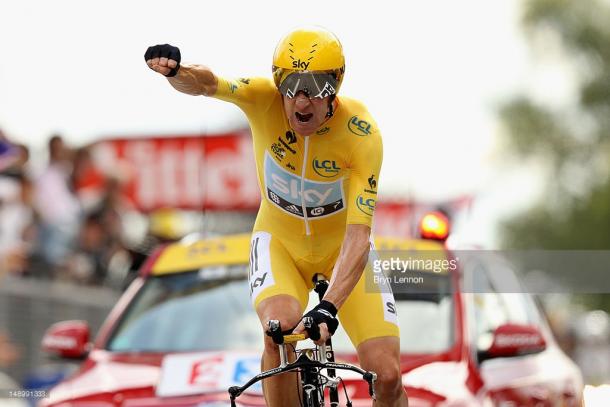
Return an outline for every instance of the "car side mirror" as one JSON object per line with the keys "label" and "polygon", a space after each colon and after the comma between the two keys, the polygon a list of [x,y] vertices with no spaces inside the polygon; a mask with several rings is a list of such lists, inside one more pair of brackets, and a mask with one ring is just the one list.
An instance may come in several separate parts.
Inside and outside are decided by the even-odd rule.
{"label": "car side mirror", "polygon": [[86,321],[71,320],[55,323],[46,331],[41,343],[43,351],[54,354],[67,359],[81,359],[85,357],[89,350],[90,344],[89,340],[90,336],[90,329]]}
{"label": "car side mirror", "polygon": [[492,336],[491,345],[487,350],[478,350],[478,356],[479,362],[490,359],[502,357],[512,357],[519,356],[541,352],[546,349],[546,342],[540,330],[536,326],[530,325],[506,323],[499,326],[493,331]]}

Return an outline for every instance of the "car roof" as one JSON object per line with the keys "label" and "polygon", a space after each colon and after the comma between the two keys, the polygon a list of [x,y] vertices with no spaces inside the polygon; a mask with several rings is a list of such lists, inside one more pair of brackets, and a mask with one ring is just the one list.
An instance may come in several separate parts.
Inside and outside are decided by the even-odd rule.
{"label": "car roof", "polygon": [[[249,261],[249,250],[251,234],[245,233],[207,238],[185,239],[162,247],[151,257],[151,261],[145,267],[143,274],[157,276],[185,272],[212,266],[225,265],[246,265]],[[387,251],[432,252],[440,253],[444,259],[447,255],[447,250],[442,242],[431,240],[398,238],[381,236],[375,238],[375,249]]]}

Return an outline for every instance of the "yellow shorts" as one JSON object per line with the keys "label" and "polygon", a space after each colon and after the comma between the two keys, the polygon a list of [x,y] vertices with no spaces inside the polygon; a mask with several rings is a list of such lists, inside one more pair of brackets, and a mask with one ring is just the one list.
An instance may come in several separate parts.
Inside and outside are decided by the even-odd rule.
{"label": "yellow shorts", "polygon": [[[278,295],[289,295],[298,300],[304,313],[307,306],[310,291],[313,287],[313,275],[320,273],[330,280],[341,245],[319,239],[291,241],[287,239],[280,240],[267,232],[258,231],[253,233],[251,242],[249,279],[252,302],[255,308],[265,299]],[[355,347],[369,339],[386,336],[400,337],[394,297],[392,293],[385,290],[365,290],[365,273],[371,273],[372,269],[368,265],[354,289],[338,312],[339,320]]]}

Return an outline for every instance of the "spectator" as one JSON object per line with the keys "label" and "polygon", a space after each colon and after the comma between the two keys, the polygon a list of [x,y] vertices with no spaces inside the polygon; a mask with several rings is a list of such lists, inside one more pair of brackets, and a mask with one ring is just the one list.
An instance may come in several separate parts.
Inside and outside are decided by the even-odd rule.
{"label": "spectator", "polygon": [[5,178],[0,180],[0,190],[2,190],[3,199],[0,203],[0,268],[7,272],[17,274],[26,274],[28,270],[28,259],[36,237],[36,216],[32,206],[32,182],[24,175],[12,182]]}
{"label": "spectator", "polygon": [[107,182],[105,177],[95,166],[91,157],[90,151],[87,147],[83,147],[76,150],[73,162],[73,171],[70,180],[71,187],[81,203],[81,205],[85,211],[93,211],[95,207],[100,205],[104,195],[104,188]]}
{"label": "spectator", "polygon": [[0,272],[12,272],[24,273],[27,268],[27,256],[29,248],[29,243],[33,237],[35,215],[32,207],[31,192],[31,183],[28,175],[27,166],[29,158],[29,152],[26,146],[11,144],[6,137],[0,131],[0,150],[11,156],[10,160],[4,158],[0,159],[4,168],[0,172]]}
{"label": "spectator", "polygon": [[10,167],[17,161],[18,157],[18,152],[14,145],[11,143],[9,141],[0,129],[0,172],[4,172],[5,169]]}
{"label": "spectator", "polygon": [[39,253],[44,264],[48,264],[55,269],[62,266],[78,232],[81,213],[81,208],[76,196],[70,187],[69,182],[72,170],[72,166],[69,160],[70,153],[61,136],[55,134],[50,140],[48,145],[49,151],[49,162],[47,167],[36,181],[34,193],[34,206],[40,216]]}
{"label": "spectator", "polygon": [[66,270],[66,277],[86,284],[99,284],[103,283],[106,273],[107,264],[109,259],[109,238],[105,232],[102,213],[100,212],[90,214],[86,217],[80,229],[78,237],[78,243],[74,251],[69,257]]}

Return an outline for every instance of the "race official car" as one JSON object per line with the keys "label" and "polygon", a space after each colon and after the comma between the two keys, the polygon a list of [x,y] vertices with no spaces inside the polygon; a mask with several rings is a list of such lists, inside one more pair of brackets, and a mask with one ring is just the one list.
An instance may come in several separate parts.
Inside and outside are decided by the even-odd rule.
{"label": "race official car", "polygon": [[[116,305],[101,328],[94,342],[89,341],[89,327],[85,321],[68,321],[54,324],[45,335],[41,344],[46,350],[65,358],[84,358],[83,364],[75,374],[52,389],[49,398],[41,401],[41,407],[200,407],[229,406],[227,387],[242,384],[259,372],[263,332],[250,303],[248,281],[249,235],[235,235],[206,239],[187,238],[159,249],[147,262]],[[395,292],[397,314],[401,327],[401,359],[404,385],[408,393],[410,406],[580,406],[582,402],[582,378],[576,366],[560,351],[534,301],[526,294],[497,292],[487,272],[501,266],[504,277],[513,275],[509,265],[491,260],[459,263],[460,267],[440,271],[423,269],[411,270],[422,278],[425,287],[407,292]],[[456,260],[443,242],[448,232],[445,218],[435,217],[423,223],[422,238],[414,240],[379,238],[375,242],[379,251],[409,253],[414,257]],[[371,406],[366,384],[355,377],[344,376],[346,390],[355,406]],[[337,360],[357,364],[357,356],[345,333],[341,329],[332,337]],[[260,385],[251,387],[239,400],[241,406],[265,406]],[[485,290],[463,290],[464,284],[474,281]]]}

